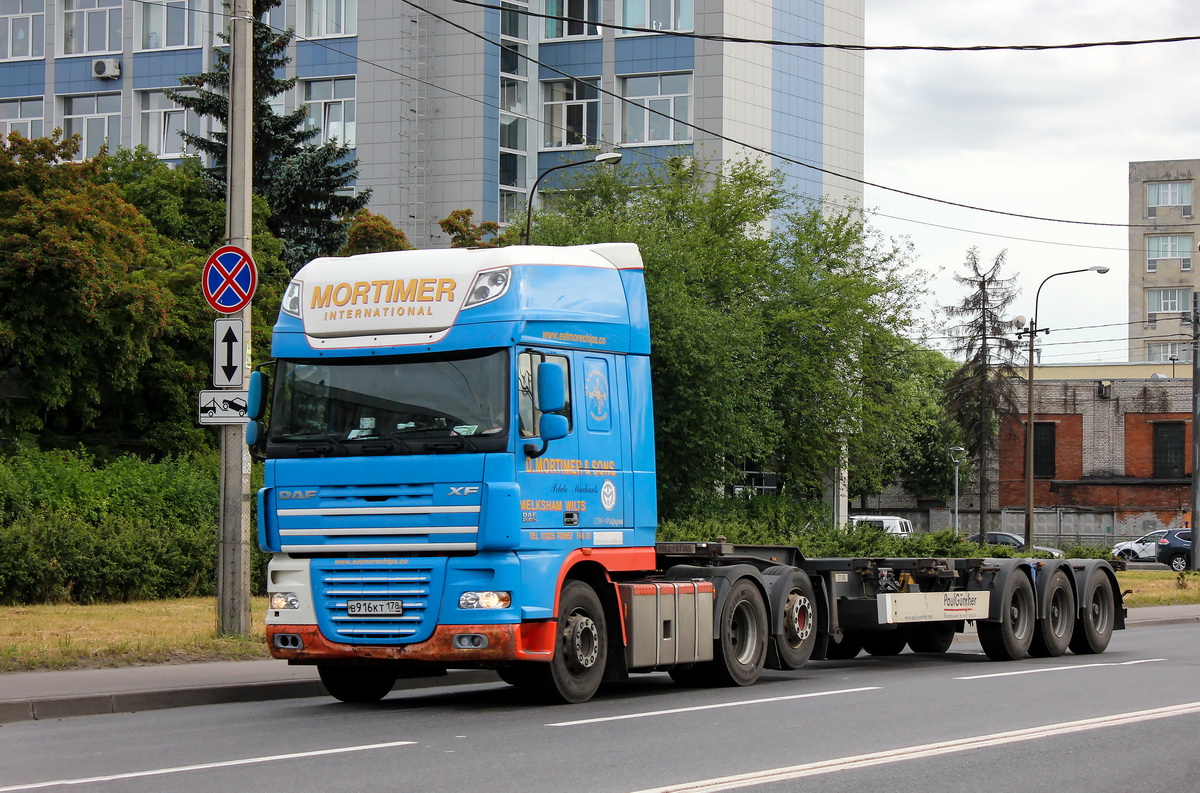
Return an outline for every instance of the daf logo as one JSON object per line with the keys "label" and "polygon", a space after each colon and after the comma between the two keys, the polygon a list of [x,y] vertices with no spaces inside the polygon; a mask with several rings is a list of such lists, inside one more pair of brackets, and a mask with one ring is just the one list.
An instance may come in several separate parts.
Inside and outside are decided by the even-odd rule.
{"label": "daf logo", "polygon": [[317,490],[281,490],[278,495],[279,500],[296,500],[312,498],[317,496]]}
{"label": "daf logo", "polygon": [[478,493],[480,489],[478,486],[451,486],[449,492],[449,496],[465,496]]}

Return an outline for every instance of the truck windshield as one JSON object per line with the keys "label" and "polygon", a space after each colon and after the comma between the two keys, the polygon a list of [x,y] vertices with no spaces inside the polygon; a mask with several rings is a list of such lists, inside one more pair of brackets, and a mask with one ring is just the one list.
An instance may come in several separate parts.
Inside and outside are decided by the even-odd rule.
{"label": "truck windshield", "polygon": [[[287,456],[287,445],[304,446],[311,453],[349,454],[389,452],[410,453],[425,451],[431,440],[439,440],[438,452],[500,450],[506,446],[508,421],[508,355],[505,349],[459,355],[305,361],[279,361],[269,433],[270,452]],[[445,443],[446,438],[461,440],[455,443]]]}

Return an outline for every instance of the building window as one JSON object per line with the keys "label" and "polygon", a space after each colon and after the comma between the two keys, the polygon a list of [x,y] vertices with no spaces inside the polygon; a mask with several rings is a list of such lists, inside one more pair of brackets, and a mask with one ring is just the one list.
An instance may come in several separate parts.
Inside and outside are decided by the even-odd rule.
{"label": "building window", "polygon": [[121,49],[122,0],[64,0],[63,10],[64,36],[64,54],[119,53]]}
{"label": "building window", "polygon": [[505,224],[525,210],[527,199],[529,133],[528,128],[528,68],[526,58],[521,56],[527,51],[528,43],[527,3],[503,2],[501,6],[500,75],[499,97],[500,103],[498,149],[498,223]]}
{"label": "building window", "polygon": [[1159,260],[1166,259],[1179,259],[1181,271],[1191,271],[1191,254],[1193,242],[1192,234],[1186,235],[1150,235],[1146,237],[1146,272],[1156,272]]}
{"label": "building window", "polygon": [[1035,478],[1053,478],[1055,474],[1056,426],[1055,422],[1034,422],[1033,451],[1033,474]]}
{"label": "building window", "polygon": [[1188,181],[1170,182],[1148,183],[1146,187],[1146,194],[1147,216],[1152,218],[1157,216],[1156,208],[1162,206],[1180,206],[1184,216],[1192,216],[1192,184],[1189,180]]}
{"label": "building window", "polygon": [[1169,342],[1165,343],[1147,343],[1147,361],[1152,362],[1175,362],[1190,362],[1191,358],[1190,343],[1182,342]]}
{"label": "building window", "polygon": [[600,0],[547,0],[546,13],[550,18],[546,19],[545,38],[550,39],[590,36],[596,36],[600,33],[595,23],[601,20]]}
{"label": "building window", "polygon": [[10,132],[16,132],[29,139],[44,137],[43,116],[43,99],[39,98],[10,99],[0,100],[0,145],[5,145]]}
{"label": "building window", "polygon": [[1162,313],[1176,313],[1189,310],[1191,301],[1191,291],[1187,289],[1179,289],[1170,288],[1166,289],[1146,289],[1147,320],[1152,322],[1157,320],[1156,315]]}
{"label": "building window", "polygon": [[624,26],[642,28],[657,31],[690,31],[694,29],[693,14],[694,0],[624,0],[623,7],[622,22]]}
{"label": "building window", "polygon": [[198,0],[161,0],[157,2],[141,4],[141,33],[140,48],[145,50],[196,46],[197,14]]}
{"label": "building window", "polygon": [[1158,422],[1153,425],[1153,462],[1155,478],[1182,478],[1185,474],[1185,424],[1181,422]]}
{"label": "building window", "polygon": [[300,11],[301,27],[301,36],[308,38],[357,35],[357,0],[302,0]]}
{"label": "building window", "polygon": [[543,82],[544,109],[543,116],[543,147],[554,148],[591,145],[598,142],[600,105],[596,79],[584,80],[564,80]]}
{"label": "building window", "polygon": [[180,157],[191,151],[180,134],[184,131],[198,136],[201,132],[199,116],[192,111],[186,110],[169,98],[161,91],[148,91],[140,94],[140,142],[158,156],[167,158]]}
{"label": "building window", "polygon": [[45,27],[44,0],[3,0],[0,4],[0,60],[13,60],[44,58],[44,31]]}
{"label": "building window", "polygon": [[336,138],[338,143],[354,149],[356,142],[355,99],[355,77],[307,81],[303,84],[304,94],[304,103],[308,108],[307,126],[321,128],[321,144]]}
{"label": "building window", "polygon": [[114,148],[120,142],[121,106],[120,93],[66,97],[63,101],[63,128],[67,136],[79,134],[82,138],[80,151],[76,156],[77,160],[96,156],[107,141]]}
{"label": "building window", "polygon": [[691,73],[678,74],[652,75],[622,78],[620,82],[622,96],[629,101],[622,103],[623,120],[621,143],[657,143],[661,144],[691,142],[690,120]]}

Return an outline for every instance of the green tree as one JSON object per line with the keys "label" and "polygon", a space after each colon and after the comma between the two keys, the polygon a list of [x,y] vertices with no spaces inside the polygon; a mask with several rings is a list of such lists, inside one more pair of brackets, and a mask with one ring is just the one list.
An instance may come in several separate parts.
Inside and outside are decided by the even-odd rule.
{"label": "green tree", "polygon": [[52,136],[30,141],[14,133],[0,150],[0,299],[7,308],[0,318],[0,379],[3,383],[3,426],[8,437],[47,432],[77,437],[116,432],[125,417],[123,398],[135,390],[143,367],[152,354],[154,340],[166,327],[173,296],[153,276],[168,263],[171,248],[114,185],[100,183],[98,161],[71,162],[78,150],[78,139],[63,139],[57,130]]}
{"label": "green tree", "polygon": [[987,508],[990,496],[989,465],[1001,415],[1017,411],[1012,383],[1016,374],[1013,363],[1017,354],[1017,341],[1010,335],[1015,326],[1006,312],[1015,298],[1014,279],[999,276],[1005,263],[1006,251],[1001,251],[989,266],[980,262],[978,249],[973,247],[967,251],[966,275],[956,275],[954,280],[969,290],[960,304],[944,308],[950,320],[958,322],[950,330],[954,337],[953,350],[963,361],[946,385],[949,411],[964,429],[968,441],[967,448],[975,462],[981,511],[981,531],[990,530]]}
{"label": "green tree", "polygon": [[477,224],[473,222],[473,209],[456,209],[439,222],[440,227],[451,239],[451,247],[490,248],[516,244],[519,239],[520,228],[515,223],[502,231],[499,224],[494,221],[483,221]]}
{"label": "green tree", "polygon": [[[265,198],[271,209],[267,227],[284,243],[283,257],[293,273],[314,257],[334,254],[346,244],[348,219],[369,202],[370,189],[352,195],[345,194],[358,175],[358,163],[346,141],[331,139],[316,146],[322,128],[308,124],[307,106],[285,115],[274,113],[269,100],[294,88],[298,78],[279,78],[291,60],[285,53],[294,36],[294,29],[278,31],[256,20],[253,35],[253,192]],[[214,48],[214,66],[210,72],[181,78],[182,88],[169,90],[168,95],[183,107],[228,125],[229,53],[226,48]],[[227,157],[228,137],[225,131],[214,131],[211,138],[181,132],[188,144],[211,157],[214,166],[209,174],[223,195]],[[253,16],[259,21],[283,0],[253,0]]]}
{"label": "green tree", "polygon": [[414,249],[404,232],[397,228],[384,216],[372,213],[365,209],[360,209],[354,216],[348,231],[347,244],[338,252],[339,257],[367,253],[410,250]]}

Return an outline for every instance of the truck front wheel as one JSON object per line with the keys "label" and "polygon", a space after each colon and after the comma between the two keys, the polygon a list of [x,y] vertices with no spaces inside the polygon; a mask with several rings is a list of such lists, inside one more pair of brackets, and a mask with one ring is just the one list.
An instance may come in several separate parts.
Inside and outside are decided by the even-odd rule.
{"label": "truck front wheel", "polygon": [[538,664],[543,675],[540,687],[550,700],[563,703],[580,703],[592,698],[603,679],[608,649],[607,629],[602,605],[595,591],[583,581],[568,579],[560,594],[554,656],[549,664]]}
{"label": "truck front wheel", "polygon": [[369,703],[379,701],[389,693],[397,680],[397,672],[386,667],[318,664],[318,672],[322,684],[331,696],[343,702],[352,703]]}
{"label": "truck front wheel", "polygon": [[1010,571],[1000,598],[1001,608],[998,622],[979,621],[977,625],[978,639],[986,655],[993,660],[1007,661],[1023,658],[1028,652],[1033,638],[1036,613],[1033,588],[1029,579],[1023,572],[1014,569]]}

